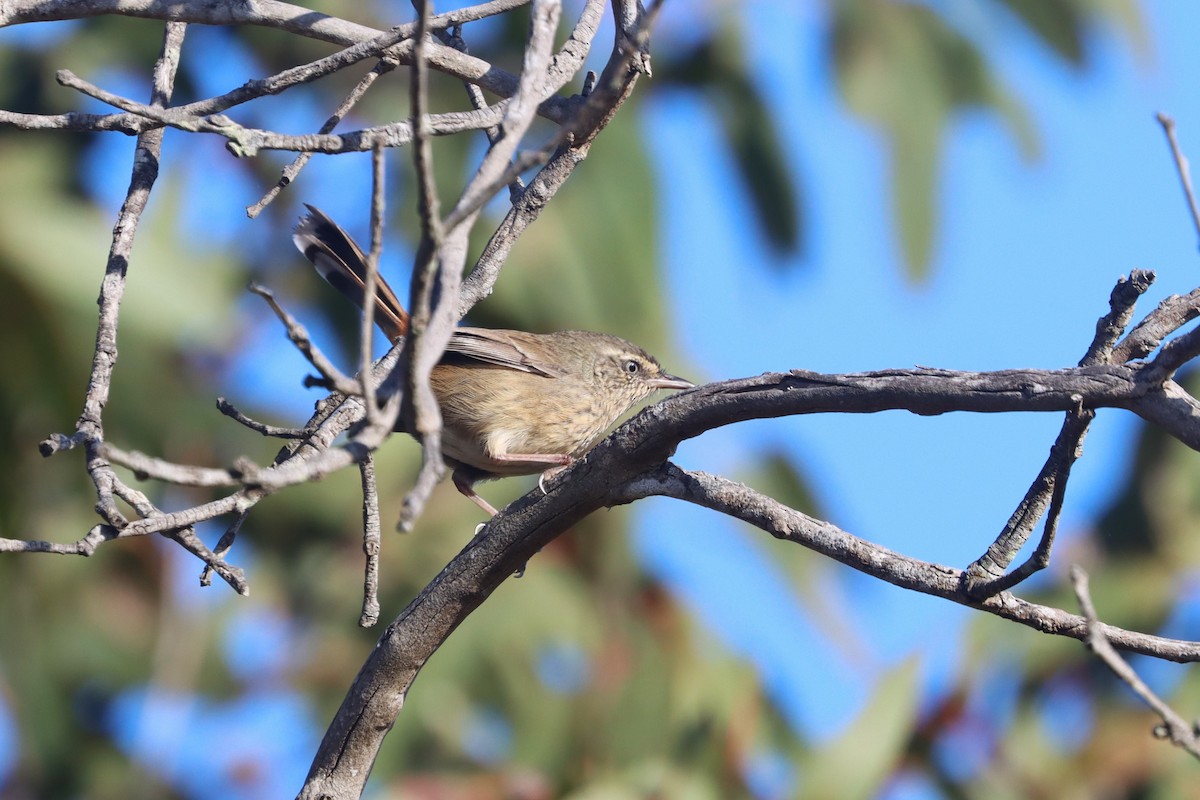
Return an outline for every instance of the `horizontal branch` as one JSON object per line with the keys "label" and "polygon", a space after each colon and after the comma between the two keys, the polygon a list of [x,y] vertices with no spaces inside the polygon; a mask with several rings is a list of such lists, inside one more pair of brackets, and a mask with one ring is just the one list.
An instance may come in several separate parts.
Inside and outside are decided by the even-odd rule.
{"label": "horizontal branch", "polygon": [[925,368],[832,375],[796,370],[705,385],[670,398],[657,406],[666,417],[657,436],[678,442],[718,426],[753,419],[820,413],[874,413],[887,410],[905,410],[920,415],[937,415],[954,411],[987,413],[1071,411],[1090,408],[1124,408],[1158,424],[1189,447],[1200,450],[1200,404],[1172,381],[1164,381],[1164,370],[1152,364],[1102,365],[1054,370],[1008,370],[989,372],[965,372]]}
{"label": "horizontal branch", "polygon": [[[185,2],[158,0],[10,0],[0,6],[0,27],[32,22],[58,21],[105,15],[114,15],[221,26],[248,25],[267,27],[347,47],[347,54],[339,58],[338,68],[369,58],[385,56],[394,58],[401,64],[411,64],[412,43],[402,41],[412,36],[416,25],[409,23],[384,31],[277,0],[258,0],[252,3]],[[430,67],[458,79],[472,83],[502,98],[510,97],[517,91],[517,75],[435,41],[429,43],[428,62]],[[502,13],[526,4],[529,0],[494,0],[490,2],[437,15],[431,19],[431,27],[441,30]],[[553,96],[540,105],[539,114],[557,123],[571,111],[571,100]]]}
{"label": "horizontal branch", "polygon": [[[660,468],[681,441],[720,426],[751,419],[815,413],[866,413],[900,409],[927,416],[955,411],[988,412],[1060,412],[1099,407],[1127,408],[1141,414],[1181,398],[1166,398],[1177,389],[1154,364],[1103,365],[1057,370],[1009,370],[994,372],[961,372],[932,369],[894,370],[830,376],[800,370],[709,384],[675,395],[642,411],[572,465],[500,512],[392,623],[363,667],[323,741],[302,796],[317,796],[355,770],[369,770],[383,737],[399,713],[409,685],[437,647],[496,587],[555,537],[594,510],[652,494],[676,495],[748,520],[777,536],[794,540],[897,585],[950,599],[1052,634],[1083,638],[1087,635],[1086,619],[1061,610],[1030,603],[1006,592],[978,601],[965,592],[963,571],[913,559],[872,544],[757,494],[754,505],[741,498],[741,509],[720,493],[749,489],[713,476],[689,475],[670,465]],[[1116,646],[1179,661],[1200,660],[1200,645],[1106,627],[1104,632]],[[1200,448],[1195,423],[1168,430],[1193,448]]]}
{"label": "horizontal branch", "polygon": [[[196,116],[182,108],[156,108],[107,92],[65,69],[55,74],[59,83],[153,123],[185,131],[219,135],[228,139],[230,150],[240,157],[253,157],[261,150],[278,150],[328,154],[369,151],[379,142],[388,148],[408,145],[413,139],[412,122],[407,120],[339,134],[283,134],[267,130],[245,127],[222,115]],[[448,112],[430,116],[428,124],[432,135],[444,136],[491,127],[503,118],[508,100],[480,110]],[[0,121],[21,128],[19,116],[0,111]]]}

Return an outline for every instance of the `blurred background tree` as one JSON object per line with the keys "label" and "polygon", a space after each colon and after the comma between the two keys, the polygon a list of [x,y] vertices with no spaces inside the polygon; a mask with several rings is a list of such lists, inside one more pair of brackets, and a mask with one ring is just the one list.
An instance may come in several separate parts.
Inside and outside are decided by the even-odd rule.
{"label": "blurred background tree", "polygon": [[[700,598],[752,594],[753,581],[783,580],[798,613],[738,605],[744,627],[798,640],[806,661],[829,651],[853,664],[890,640],[853,628],[867,614],[914,640],[923,636],[886,609],[898,596],[811,555],[735,531],[736,560],[722,563],[709,583],[684,581],[684,569],[646,539],[686,536],[688,549],[716,552],[717,524],[641,505],[592,516],[546,551],[467,621],[424,670],[372,776],[375,796],[404,798],[835,797],[1188,797],[1193,765],[1147,735],[1150,718],[1071,641],[1052,640],[992,619],[953,622],[941,645],[958,653],[949,666],[902,644],[903,657],[875,662],[868,684],[802,686],[809,696],[846,694],[838,718],[799,715],[782,684],[814,678],[791,670],[794,651],[749,652]],[[611,331],[639,342],[697,380],[812,364],[768,301],[817,287],[799,273],[850,273],[879,283],[878,265],[834,264],[823,258],[839,195],[868,214],[867,193],[889,196],[891,271],[918,286],[884,285],[903,302],[961,304],[937,282],[980,267],[944,261],[956,235],[946,165],[970,120],[998,120],[1020,159],[1040,153],[1039,116],[1023,99],[1033,73],[1087,83],[1089,71],[1111,69],[1113,46],[1149,53],[1160,43],[1131,0],[1000,0],[968,5],[830,0],[811,4],[667,4],[654,37],[654,73],[598,141],[591,157],[518,245],[494,295],[475,310],[475,324],[539,330],[572,327]],[[196,565],[154,538],[107,544],[90,560],[37,556],[0,558],[0,793],[7,797],[277,797],[298,789],[321,732],[378,633],[356,628],[362,565],[357,475],[346,473],[274,496],[258,510],[233,555],[249,571],[252,597],[196,587]],[[267,461],[275,448],[214,412],[212,398],[224,394],[257,419],[295,425],[319,396],[299,388],[306,368],[261,305],[242,291],[250,277],[279,289],[325,344],[352,363],[354,318],[303,266],[287,240],[302,200],[319,204],[364,241],[370,163],[362,156],[318,157],[299,182],[254,223],[240,213],[276,179],[284,156],[234,160],[216,139],[167,133],[161,176],[132,261],[108,431],[124,444],[179,462],[224,465],[240,454]],[[115,208],[127,182],[132,138],[0,129],[0,268],[10,287],[0,295],[4,330],[2,536],[72,541],[93,525],[91,488],[76,457],[38,458],[36,442],[77,417],[94,338],[94,302]],[[1141,630],[1195,635],[1195,455],[1144,432],[1133,468],[1114,468],[1092,532],[1071,540],[1072,554],[1088,562],[1105,620]],[[127,96],[145,97],[162,26],[154,21],[101,17],[0,30],[0,108],[35,113],[105,109],[54,84],[54,71],[64,67]],[[175,103],[208,96],[330,52],[329,45],[266,29],[190,28]],[[835,519],[849,502],[833,478],[796,452],[806,435],[787,423],[738,433],[741,477],[790,505]],[[413,535],[385,538],[381,595],[385,617],[397,612],[468,539],[478,512],[443,486]],[[797,51],[791,69],[831,95],[878,137],[867,154],[820,117],[793,124],[796,85],[765,54],[801,26],[820,47]],[[237,110],[242,123],[289,132],[314,131],[356,78],[356,72]],[[403,286],[417,224],[406,153],[392,155],[385,273]],[[516,69],[527,19],[520,12],[463,29],[473,54]],[[417,445],[399,437],[378,458],[386,519],[392,519],[418,465]],[[1111,280],[1088,282],[1066,352],[1030,351],[1055,367],[1079,357]],[[477,138],[438,139],[438,176],[448,190],[462,181],[484,146]],[[392,117],[408,100],[403,69],[371,94],[347,129]],[[812,356],[843,367],[864,360],[848,332],[870,328],[848,310]],[[381,28],[412,17],[408,4],[322,2],[320,10]],[[680,227],[679,210],[704,206],[728,216],[742,237],[733,251],[719,249],[702,223]],[[997,529],[1021,492],[986,472],[974,479]],[[864,158],[874,165],[870,184],[831,186],[820,162]],[[1158,683],[1181,708],[1195,708],[1197,682],[1171,670]],[[462,107],[462,86],[444,76],[433,81],[435,110]],[[146,486],[161,507],[203,501],[202,492]],[[530,481],[508,480],[483,490],[496,504],[529,489]],[[704,172],[723,173],[724,194],[687,191]],[[1039,600],[1074,606],[1061,581],[1046,580]],[[980,368],[999,351],[980,343],[963,366]],[[1016,282],[1044,266],[1013,255]],[[683,237],[710,257],[679,262]],[[769,347],[752,340],[755,323],[775,332]],[[848,305],[861,298],[832,292],[815,302]],[[918,466],[939,450],[906,453]],[[989,419],[1001,442],[1013,432]],[[782,14],[792,27],[763,26]]]}

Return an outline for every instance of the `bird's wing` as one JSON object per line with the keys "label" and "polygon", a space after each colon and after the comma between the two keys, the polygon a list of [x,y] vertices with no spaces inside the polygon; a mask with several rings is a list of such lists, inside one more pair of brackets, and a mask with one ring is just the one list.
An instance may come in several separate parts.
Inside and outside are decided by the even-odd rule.
{"label": "bird's wing", "polygon": [[520,334],[514,331],[466,327],[456,329],[447,346],[447,352],[469,357],[483,362],[548,377],[562,377],[567,373],[562,367],[535,354],[536,348],[530,346],[535,340],[536,334]]}

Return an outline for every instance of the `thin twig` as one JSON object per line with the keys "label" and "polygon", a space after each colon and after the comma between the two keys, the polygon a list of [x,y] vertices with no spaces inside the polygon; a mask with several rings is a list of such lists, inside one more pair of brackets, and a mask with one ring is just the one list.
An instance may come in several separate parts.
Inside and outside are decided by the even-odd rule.
{"label": "thin twig", "polygon": [[1116,652],[1098,618],[1089,590],[1089,581],[1086,572],[1076,564],[1071,567],[1071,582],[1081,609],[1087,621],[1086,645],[1099,659],[1147,705],[1163,720],[1163,728],[1155,733],[1162,738],[1169,738],[1172,743],[1200,759],[1200,741],[1195,724],[1190,724],[1155,694],[1126,661]]}
{"label": "thin twig", "polygon": [[[241,528],[248,516],[251,509],[247,508],[238,513],[235,519],[226,529],[219,540],[214,552],[217,558],[222,559],[231,549]],[[205,567],[200,576],[200,585],[206,587],[210,585],[211,581],[212,564]],[[240,592],[244,594],[249,593],[247,588],[247,592]]]}
{"label": "thin twig", "polygon": [[[365,59],[385,56],[394,58],[402,64],[411,64],[411,45],[412,25],[382,31],[278,0],[236,4],[191,3],[164,3],[159,0],[93,0],[87,3],[48,3],[43,0],[10,0],[0,8],[0,26],[108,14],[211,25],[261,25],[341,45],[347,49],[328,57],[336,62],[324,67],[326,74]],[[451,48],[438,45],[432,47],[428,58],[431,67],[459,80],[471,80],[498,97],[509,97],[515,92],[518,78],[505,70],[476,57],[460,53]],[[447,12],[430,20],[430,29],[441,29],[503,13],[525,4],[529,0],[493,0],[481,4]],[[569,111],[570,101],[566,98],[550,98],[538,112],[552,121],[560,122]]]}
{"label": "thin twig", "polygon": [[[469,49],[461,33],[461,26],[455,26],[446,31],[442,32],[438,35],[445,43],[464,53],[469,53]],[[486,109],[488,105],[481,89],[475,84],[465,81],[463,85],[470,103],[475,110],[482,111]],[[515,203],[526,186],[519,175],[509,183],[510,201]],[[495,146],[502,136],[500,128],[497,124],[483,129],[490,145]]]}
{"label": "thin twig", "polygon": [[202,467],[171,462],[136,451],[126,451],[106,441],[98,446],[98,456],[132,470],[139,480],[153,479],[180,486],[207,487],[227,487],[240,485],[240,481],[227,470]]}
{"label": "thin twig", "polygon": [[[243,571],[223,561],[223,553],[219,554],[210,551],[195,534],[193,521],[181,525],[156,531],[179,544],[205,563],[205,574],[215,570],[233,589],[242,595],[248,595],[249,589]],[[114,487],[114,493],[135,510],[143,521],[162,516],[162,512],[141,492],[116,480]],[[124,528],[121,533],[132,535],[137,528],[137,522]]]}
{"label": "thin twig", "polygon": [[[501,136],[485,155],[475,173],[446,219],[446,230],[452,230],[459,225],[473,222],[476,211],[503,186],[511,182],[510,171],[514,154],[536,116],[536,108],[543,99],[557,90],[548,76],[553,54],[553,44],[561,13],[561,4],[552,0],[534,0],[531,8],[530,31],[518,89],[512,96],[500,126]],[[570,126],[564,126],[559,132],[557,141],[565,140],[570,132]]]}
{"label": "thin twig", "polygon": [[[476,261],[462,286],[459,309],[460,318],[490,293],[513,246],[589,154],[590,143],[611,118],[613,114],[591,109],[592,104],[606,104],[614,113],[627,99],[639,75],[635,70],[621,69],[628,56],[615,45],[609,60],[612,70],[606,65],[605,91],[588,92],[582,108],[577,107],[567,128],[571,131],[569,141],[565,140],[509,210]],[[566,57],[556,59],[555,69],[574,58],[572,76],[581,67],[598,31],[604,8],[604,0],[588,0],[562,52]],[[620,85],[615,76],[624,75],[624,83]]]}
{"label": "thin twig", "polygon": [[[113,500],[113,488],[117,480],[106,460],[98,452],[99,444],[104,441],[103,410],[108,400],[117,359],[117,334],[120,311],[135,235],[151,189],[157,178],[163,139],[162,130],[139,133],[130,183],[117,219],[98,301],[100,308],[95,349],[83,410],[76,424],[76,436],[87,442],[87,468],[97,492],[97,508],[109,524],[120,528],[126,522]],[[151,101],[152,106],[163,107],[170,101],[186,26],[178,23],[169,23],[165,26],[161,54],[155,65]]]}
{"label": "thin twig", "polygon": [[242,569],[224,561],[224,556],[228,549],[214,551],[209,551],[196,535],[193,528],[188,527],[168,533],[166,535],[205,562],[201,577],[201,586],[207,586],[210,582],[209,576],[214,571],[232,588],[240,595],[248,596],[250,591],[248,582]]}
{"label": "thin twig", "polygon": [[[428,117],[428,68],[425,57],[429,34],[430,0],[412,0],[418,14],[413,66],[410,75],[411,114],[414,138],[413,159],[417,180],[417,203],[421,229],[411,284],[411,331],[401,373],[407,377],[406,398],[410,411],[404,415],[422,445],[422,464],[416,480],[402,503],[400,528],[409,529],[445,471],[441,450],[442,419],[436,398],[429,383],[429,377],[449,338],[450,328],[443,319],[433,329],[435,286],[447,271],[441,250],[445,242],[434,170]],[[439,305],[446,306],[445,294],[440,294]]]}
{"label": "thin twig", "polygon": [[359,383],[341,372],[331,360],[313,343],[306,330],[296,319],[279,304],[270,290],[256,284],[250,284],[249,291],[263,298],[284,325],[289,339],[328,383],[329,387],[344,394],[355,395],[359,393]]}
{"label": "thin twig", "polygon": [[370,246],[365,269],[359,338],[359,382],[369,424],[378,425],[380,412],[371,368],[374,352],[374,324],[375,320],[379,262],[382,254],[385,195],[385,152],[381,143],[377,143],[372,152],[372,192],[370,228]]}
{"label": "thin twig", "polygon": [[1200,328],[1196,328],[1164,344],[1156,357],[1150,362],[1151,366],[1161,371],[1164,379],[1172,377],[1177,370],[1200,354]]}
{"label": "thin twig", "polygon": [[1145,357],[1155,350],[1168,335],[1200,315],[1200,287],[1184,295],[1172,295],[1162,300],[1158,306],[1137,324],[1123,340],[1114,347],[1111,363],[1124,363]]}
{"label": "thin twig", "polygon": [[[243,126],[223,115],[196,116],[184,113],[179,109],[165,109],[140,103],[107,91],[64,69],[55,74],[61,84],[133,114],[141,116],[156,123],[189,132],[219,135],[227,139],[226,148],[236,157],[253,157],[263,150],[281,150],[332,154],[369,151],[381,139],[387,147],[400,147],[412,141],[413,135],[410,121],[404,121],[338,134],[317,134],[287,135]],[[450,112],[431,116],[429,120],[430,135],[444,136],[484,128],[496,124],[509,101],[502,101],[481,111]]]}
{"label": "thin twig", "polygon": [[227,416],[246,427],[264,436],[277,438],[298,439],[308,435],[310,431],[304,428],[290,428],[274,426],[259,422],[249,417],[238,409],[224,397],[218,397],[216,401],[216,407],[223,415]]}
{"label": "thin twig", "polygon": [[[381,60],[359,81],[334,112],[319,129],[318,133],[322,135],[330,133],[359,101],[379,77],[394,69],[399,63],[389,57]],[[283,189],[292,183],[314,154],[310,150],[301,153],[284,169],[278,182],[255,204],[247,208],[247,216],[252,219],[257,217],[268,204],[274,200]],[[376,142],[373,151],[381,146],[381,142]]]}
{"label": "thin twig", "polygon": [[28,540],[0,538],[0,552],[13,553],[48,553],[64,555],[80,555],[89,558],[100,544],[113,539],[120,538],[120,531],[111,525],[94,525],[84,537],[74,543],[61,543],[38,540]]}
{"label": "thin twig", "polygon": [[1174,160],[1184,193],[1193,224],[1198,234],[1200,234],[1200,212],[1192,186],[1189,162],[1179,146],[1176,135],[1176,125],[1175,120],[1164,113],[1159,112],[1156,116],[1166,135],[1172,156]]}
{"label": "thin twig", "polygon": [[359,464],[363,498],[363,548],[366,559],[364,569],[364,589],[363,604],[359,622],[360,627],[371,627],[377,623],[380,615],[380,605],[378,599],[378,583],[379,555],[381,548],[381,527],[375,471],[373,458],[369,457]]}

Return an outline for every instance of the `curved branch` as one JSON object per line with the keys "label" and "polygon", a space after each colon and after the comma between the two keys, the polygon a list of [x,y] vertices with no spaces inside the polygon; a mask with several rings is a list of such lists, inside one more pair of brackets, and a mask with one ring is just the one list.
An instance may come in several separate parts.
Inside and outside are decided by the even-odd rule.
{"label": "curved branch", "polygon": [[[652,494],[671,494],[744,518],[777,535],[781,534],[902,587],[920,590],[993,613],[1044,632],[1083,639],[1087,622],[1075,615],[1024,601],[1006,592],[978,602],[965,593],[963,571],[915,560],[873,545],[761,496],[751,503],[741,496],[739,505],[721,493],[750,491],[722,479],[688,474],[671,466],[655,471],[682,441],[719,426],[752,419],[812,413],[867,413],[898,408],[925,415],[949,412],[1067,411],[1081,407],[1152,408],[1151,396],[1163,397],[1164,389],[1147,383],[1156,372],[1150,365],[1100,365],[1054,371],[1027,370],[975,373],[925,369],[830,375],[793,371],[705,385],[667,399],[642,411],[573,465],[545,483],[545,493],[534,491],[502,510],[409,605],[389,627],[362,668],[320,746],[301,797],[355,797],[359,779],[364,781],[384,736],[400,712],[406,692],[422,666],[464,618],[548,542],[592,511]],[[1118,646],[1175,660],[1200,660],[1200,646],[1114,629],[1105,631]],[[1182,441],[1200,449],[1195,431],[1171,430]]]}
{"label": "curved branch", "polygon": [[[905,589],[917,591],[969,606],[1047,633],[1086,641],[1089,635],[1087,618],[1063,610],[1030,602],[1004,591],[977,602],[965,589],[967,572],[906,556],[853,535],[832,524],[801,513],[739,483],[707,473],[686,471],[670,464],[623,489],[622,500],[628,502],[651,495],[666,496],[697,504],[754,525],[779,539],[797,543],[869,575]],[[1104,624],[1100,626],[1105,638],[1115,646],[1131,652],[1183,663],[1200,661],[1200,643],[1150,635]]]}

